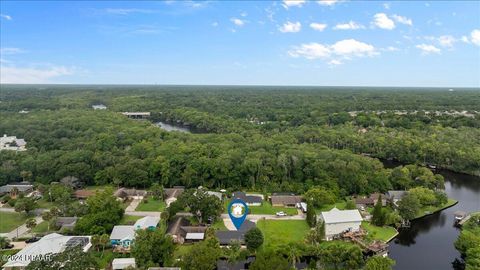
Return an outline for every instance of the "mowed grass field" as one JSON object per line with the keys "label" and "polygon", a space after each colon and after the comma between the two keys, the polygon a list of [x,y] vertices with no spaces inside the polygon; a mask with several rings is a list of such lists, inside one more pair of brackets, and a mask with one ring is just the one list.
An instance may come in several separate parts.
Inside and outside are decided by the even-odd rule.
{"label": "mowed grass field", "polygon": [[163,211],[166,207],[166,205],[164,201],[160,200],[155,200],[152,198],[148,198],[148,200],[146,203],[144,199],[137,207],[135,210],[138,211],[155,211],[153,212],[159,211]]}
{"label": "mowed grass field", "polygon": [[388,241],[398,234],[397,230],[394,228],[389,226],[379,227],[372,224],[368,222],[363,221],[361,225],[363,229],[367,231],[369,235],[372,235],[374,240],[379,240],[387,242]]}
{"label": "mowed grass field", "polygon": [[259,220],[257,223],[257,227],[263,232],[264,236],[264,247],[271,246],[277,246],[294,242],[303,242],[306,235],[310,230],[308,225],[305,220]]}
{"label": "mowed grass field", "polygon": [[8,212],[0,212],[0,233],[7,233],[13,230],[17,227],[21,225],[25,222],[27,218],[24,214]]}

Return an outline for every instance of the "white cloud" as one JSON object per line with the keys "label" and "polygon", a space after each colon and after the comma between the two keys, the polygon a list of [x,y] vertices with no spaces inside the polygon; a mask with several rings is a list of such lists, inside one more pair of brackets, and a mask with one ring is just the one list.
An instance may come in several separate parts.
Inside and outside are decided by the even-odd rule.
{"label": "white cloud", "polygon": [[376,54],[375,48],[371,45],[366,43],[360,42],[354,39],[349,39],[345,40],[339,41],[332,45],[331,47],[334,53],[338,55],[347,56],[353,55],[356,56],[370,56]]}
{"label": "white cloud", "polygon": [[26,51],[24,50],[19,48],[7,47],[5,48],[0,48],[0,55],[9,55],[23,53]]}
{"label": "white cloud", "polygon": [[245,17],[248,16],[248,13],[244,12],[241,12],[240,15],[241,17]]}
{"label": "white cloud", "polygon": [[246,21],[236,18],[231,18],[230,20],[237,26],[242,26],[244,25]]}
{"label": "white cloud", "polygon": [[337,24],[333,29],[338,30],[353,30],[362,29],[366,28],[364,26],[353,21],[349,21],[351,22],[341,24]]}
{"label": "white cloud", "polygon": [[462,36],[461,39],[462,42],[466,43],[470,43],[469,38],[466,36]]}
{"label": "white cloud", "polygon": [[12,17],[9,15],[4,14],[0,14],[0,17],[6,20],[12,20]]}
{"label": "white cloud", "polygon": [[328,64],[332,66],[340,65],[344,63],[339,60],[334,59],[328,62]]}
{"label": "white cloud", "polygon": [[434,53],[438,54],[442,51],[440,49],[432,45],[423,44],[419,44],[419,45],[414,46],[422,51],[422,54],[426,54],[425,55]]}
{"label": "white cloud", "polygon": [[305,1],[307,0],[284,0],[282,6],[287,9],[290,7],[300,7],[307,2]]}
{"label": "white cloud", "polygon": [[332,6],[340,2],[339,0],[320,0],[316,2],[319,3],[317,4],[324,6]]}
{"label": "white cloud", "polygon": [[314,60],[312,59],[326,58],[330,57],[331,53],[331,51],[329,47],[325,45],[318,43],[313,42],[313,43],[302,44],[299,46],[294,47],[293,49],[288,52],[289,55],[293,57],[305,57],[303,58]]}
{"label": "white cloud", "polygon": [[154,10],[142,9],[131,8],[127,9],[121,8],[108,8],[104,10],[106,13],[118,15],[128,15],[134,13],[145,13],[143,14],[152,13],[156,12]]}
{"label": "white cloud", "polygon": [[389,10],[390,8],[390,4],[388,3],[384,3],[383,6],[385,9]]}
{"label": "white cloud", "polygon": [[476,45],[480,46],[480,29],[474,29],[471,33],[471,42]]}
{"label": "white cloud", "polygon": [[[336,58],[340,57],[346,60],[356,57],[373,56],[378,54],[374,46],[369,44],[358,41],[354,39],[345,39],[337,42],[331,45],[312,42],[293,47],[288,53],[291,57],[301,57],[312,60],[317,59],[322,59],[329,60],[329,64],[341,64],[342,62]],[[337,57],[334,59],[330,58]]]}
{"label": "white cloud", "polygon": [[411,26],[413,25],[413,21],[409,18],[402,16],[394,14],[393,16],[392,14],[392,17],[396,22],[407,25]]}
{"label": "white cloud", "polygon": [[299,32],[301,29],[301,23],[299,22],[292,22],[288,21],[285,23],[280,27],[279,26],[279,31],[283,33],[292,33]]}
{"label": "white cloud", "polygon": [[316,23],[312,23],[311,22],[310,27],[313,29],[317,31],[321,31],[320,32],[326,29],[327,25],[328,24]]}
{"label": "white cloud", "polygon": [[18,67],[10,66],[1,66],[0,73],[1,74],[0,79],[0,83],[23,83],[27,84],[36,83],[48,83],[50,79],[67,75],[73,74],[73,69],[62,66],[58,66],[43,68]]}
{"label": "white cloud", "polygon": [[453,36],[449,35],[443,35],[438,38],[439,45],[445,47],[453,47],[454,43],[457,41]]}
{"label": "white cloud", "polygon": [[395,28],[395,24],[394,21],[389,18],[388,17],[385,13],[378,13],[374,15],[374,22],[373,22],[377,27],[388,30],[391,30]]}

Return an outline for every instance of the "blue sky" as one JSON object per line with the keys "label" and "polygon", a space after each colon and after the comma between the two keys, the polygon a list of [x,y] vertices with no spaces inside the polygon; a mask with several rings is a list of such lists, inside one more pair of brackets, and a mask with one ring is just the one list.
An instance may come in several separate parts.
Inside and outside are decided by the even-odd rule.
{"label": "blue sky", "polygon": [[480,1],[438,1],[422,2],[418,1],[297,1],[213,1],[195,2],[191,1],[137,2],[120,1],[76,2],[71,1],[33,2],[0,1],[1,83],[70,83],[93,84],[198,84],[303,85],[480,87]]}

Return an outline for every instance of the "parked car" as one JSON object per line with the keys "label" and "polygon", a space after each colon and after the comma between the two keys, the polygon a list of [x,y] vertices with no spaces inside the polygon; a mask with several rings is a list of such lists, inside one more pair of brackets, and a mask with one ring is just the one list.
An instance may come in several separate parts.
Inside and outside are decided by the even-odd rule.
{"label": "parked car", "polygon": [[10,243],[8,244],[3,248],[6,249],[11,249],[15,246],[14,245]]}
{"label": "parked car", "polygon": [[39,241],[41,238],[39,237],[33,237],[31,238],[30,238],[26,240],[25,239],[25,243],[31,243]]}
{"label": "parked car", "polygon": [[279,212],[278,213],[277,211],[276,216],[280,217],[284,216],[288,216],[287,215],[285,212],[281,211]]}

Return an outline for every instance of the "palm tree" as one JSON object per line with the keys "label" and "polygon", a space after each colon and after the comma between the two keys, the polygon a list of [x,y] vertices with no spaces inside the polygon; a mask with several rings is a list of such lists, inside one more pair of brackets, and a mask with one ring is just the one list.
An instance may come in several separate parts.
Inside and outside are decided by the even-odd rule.
{"label": "palm tree", "polygon": [[31,218],[26,221],[26,226],[29,230],[30,233],[34,227],[35,228],[37,225],[36,220],[33,218]]}
{"label": "palm tree", "polygon": [[53,215],[50,211],[44,211],[42,214],[42,219],[46,221],[47,223],[47,229],[49,232],[50,228],[50,222],[54,216]]}
{"label": "palm tree", "polygon": [[102,258],[104,253],[105,248],[107,245],[109,241],[109,235],[107,234],[102,234],[100,237],[99,242],[102,247]]}
{"label": "palm tree", "polygon": [[92,235],[91,240],[90,240],[93,247],[98,251],[99,251],[100,239],[100,235]]}

